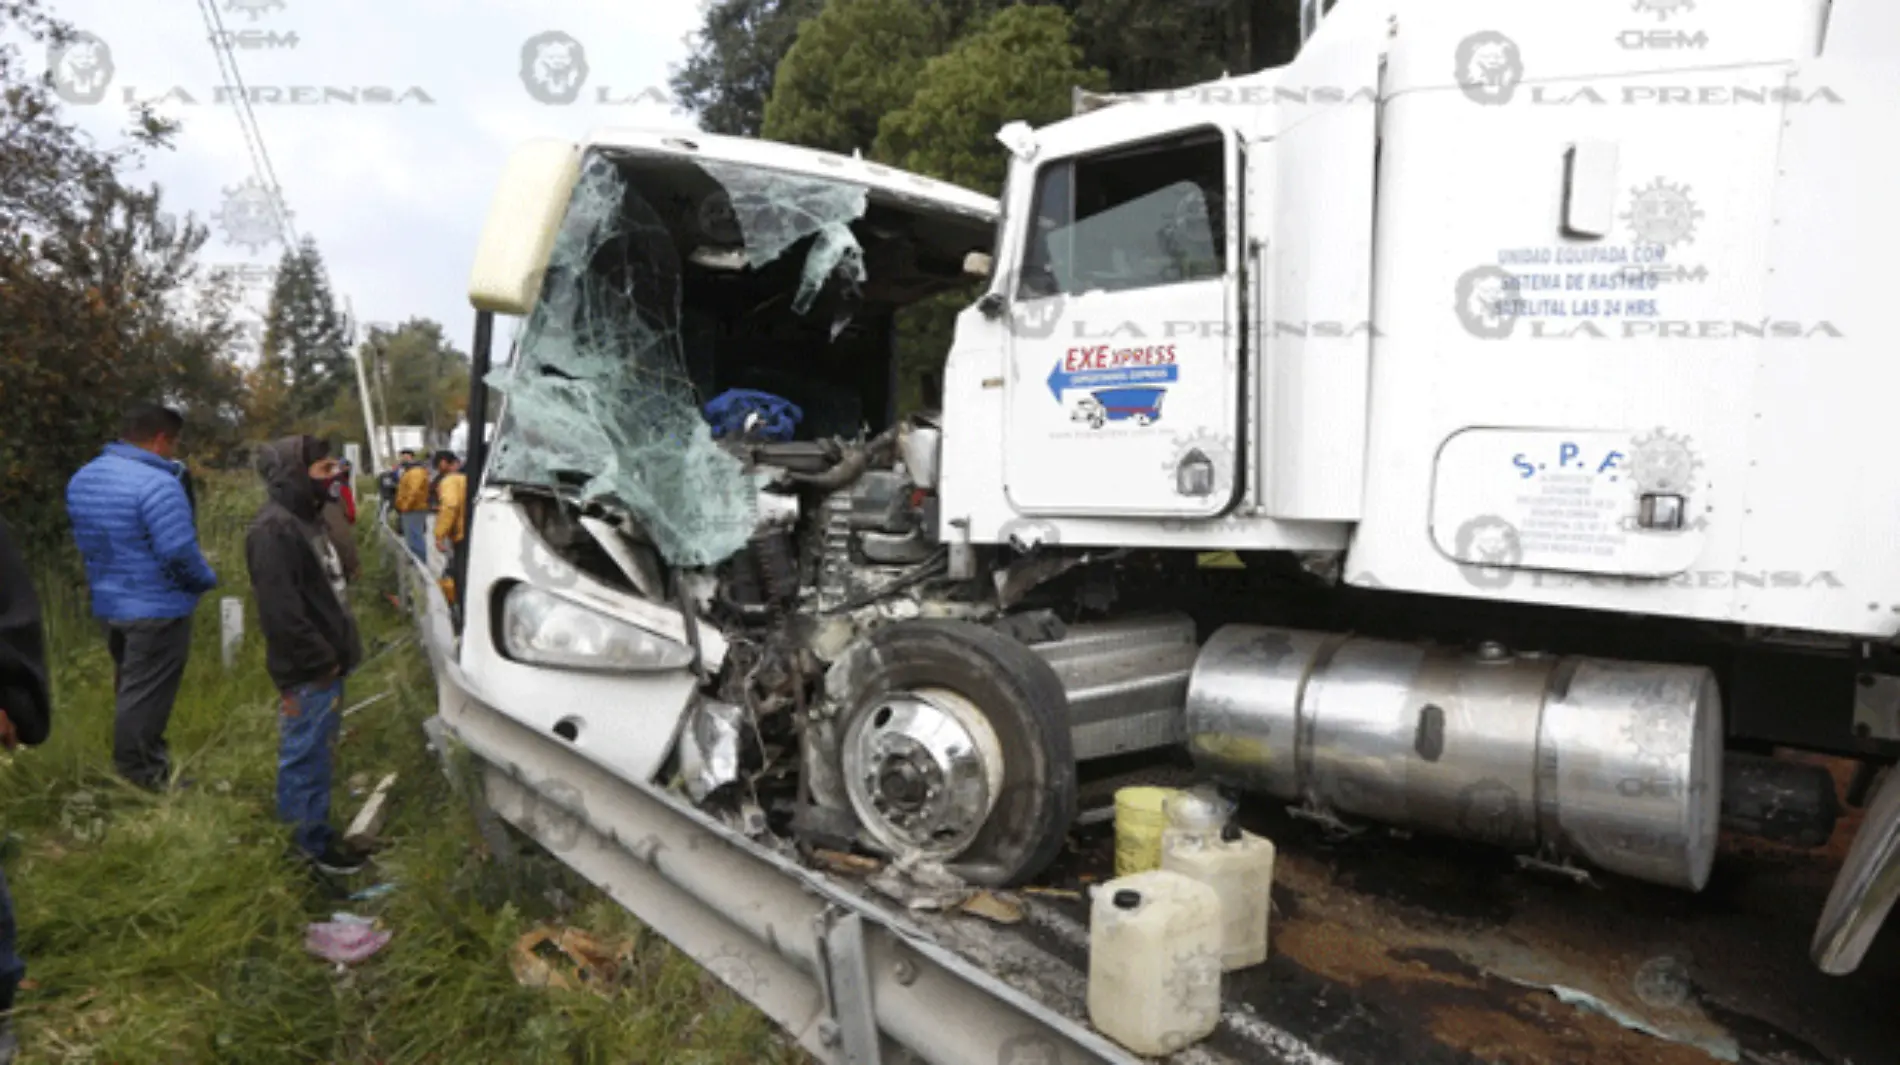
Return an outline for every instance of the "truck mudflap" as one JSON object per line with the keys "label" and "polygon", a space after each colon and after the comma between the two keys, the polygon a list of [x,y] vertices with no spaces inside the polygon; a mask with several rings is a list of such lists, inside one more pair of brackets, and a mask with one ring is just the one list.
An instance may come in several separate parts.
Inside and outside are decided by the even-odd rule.
{"label": "truck mudflap", "polygon": [[1813,962],[1824,972],[1838,977],[1857,970],[1900,893],[1900,773],[1889,772],[1869,803],[1860,828],[1831,889],[1812,943]]}

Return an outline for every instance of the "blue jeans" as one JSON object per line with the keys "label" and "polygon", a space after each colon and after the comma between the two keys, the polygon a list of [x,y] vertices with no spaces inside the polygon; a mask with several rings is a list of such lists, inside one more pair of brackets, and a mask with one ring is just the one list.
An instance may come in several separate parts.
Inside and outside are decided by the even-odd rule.
{"label": "blue jeans", "polygon": [[278,817],[292,826],[295,845],[310,855],[320,855],[332,841],[333,831],[329,819],[332,778],[332,749],[340,728],[343,681],[303,684],[284,693],[280,709],[280,748],[277,783]]}
{"label": "blue jeans", "polygon": [[428,558],[426,538],[429,514],[426,510],[401,513],[401,519],[405,542],[413,555],[418,559],[426,563]]}
{"label": "blue jeans", "polygon": [[14,1008],[18,987],[27,972],[25,962],[16,953],[16,925],[13,906],[4,873],[0,871],[0,1015]]}

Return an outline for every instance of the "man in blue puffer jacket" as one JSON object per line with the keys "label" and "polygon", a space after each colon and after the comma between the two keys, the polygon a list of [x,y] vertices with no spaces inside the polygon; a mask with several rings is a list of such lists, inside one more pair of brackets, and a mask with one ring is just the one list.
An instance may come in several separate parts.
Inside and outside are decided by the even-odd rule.
{"label": "man in blue puffer jacket", "polygon": [[113,750],[116,769],[131,782],[153,789],[163,787],[171,774],[165,732],[190,651],[192,616],[200,596],[216,587],[218,579],[199,548],[192,505],[181,477],[182,466],[173,459],[184,424],[180,413],[149,403],[126,413],[121,438],[74,475],[67,488],[67,503],[77,545],[84,559],[91,591],[93,612],[104,624],[115,671],[116,703]]}

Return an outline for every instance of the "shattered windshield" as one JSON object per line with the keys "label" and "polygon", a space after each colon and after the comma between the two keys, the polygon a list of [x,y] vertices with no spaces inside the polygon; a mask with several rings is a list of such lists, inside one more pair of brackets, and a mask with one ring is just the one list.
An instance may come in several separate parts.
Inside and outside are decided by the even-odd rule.
{"label": "shattered windshield", "polygon": [[[637,517],[666,561],[684,567],[712,566],[742,549],[756,527],[758,483],[712,436],[687,367],[682,340],[682,261],[663,216],[611,159],[594,152],[585,164],[553,247],[540,299],[527,321],[513,365],[491,373],[488,384],[508,397],[507,416],[497,439],[492,468],[498,481],[577,486],[582,500],[613,500]],[[863,253],[849,223],[865,214],[868,193],[859,185],[706,162],[700,166],[722,189],[697,209],[702,229],[732,229],[749,267],[757,269],[812,237],[792,308],[806,314],[829,281],[852,288],[865,277]]]}

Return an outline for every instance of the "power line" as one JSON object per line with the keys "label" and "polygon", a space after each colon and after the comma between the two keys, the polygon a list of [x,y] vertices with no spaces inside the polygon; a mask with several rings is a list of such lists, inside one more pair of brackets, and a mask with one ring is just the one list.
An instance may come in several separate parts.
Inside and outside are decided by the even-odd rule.
{"label": "power line", "polygon": [[254,113],[235,57],[230,48],[230,38],[215,7],[215,0],[197,0],[210,38],[227,94],[231,96],[254,171],[268,192],[276,222],[287,249],[295,250],[299,245],[297,235],[290,223],[283,193]]}

